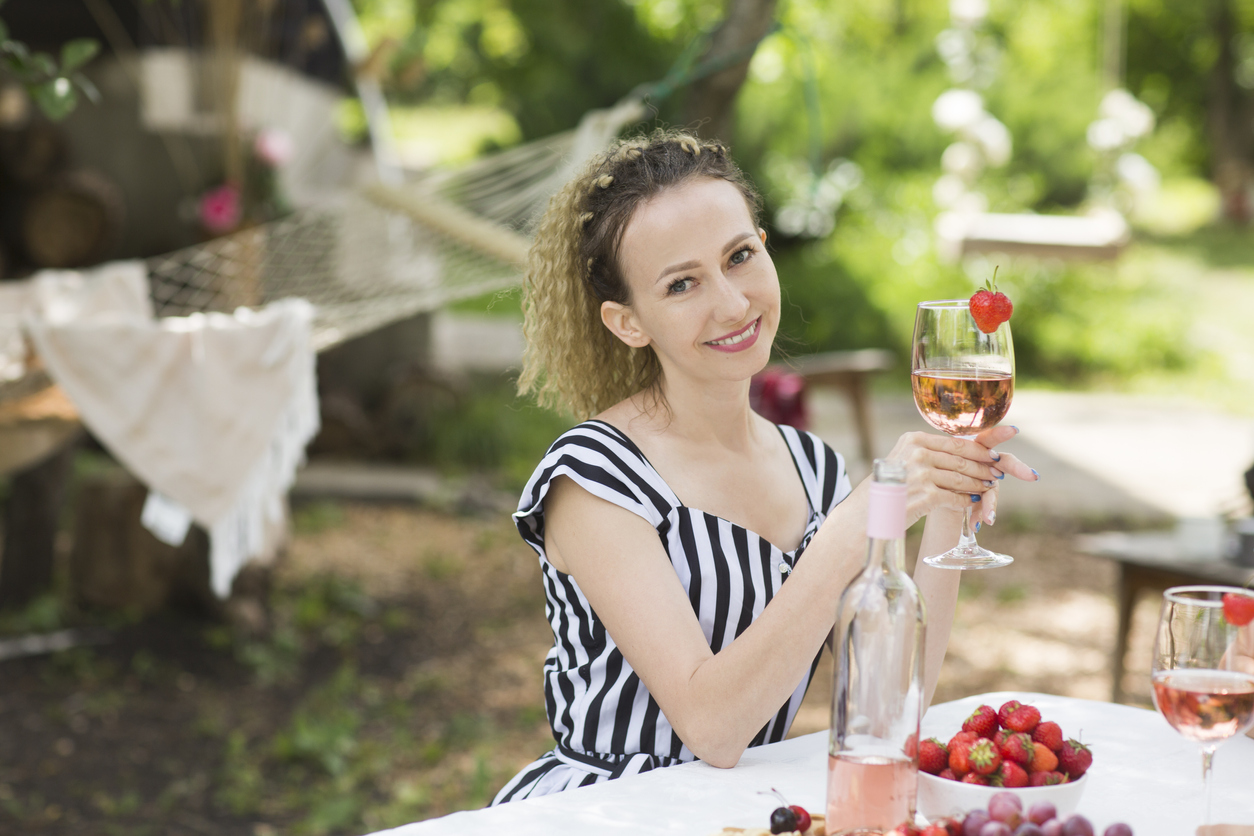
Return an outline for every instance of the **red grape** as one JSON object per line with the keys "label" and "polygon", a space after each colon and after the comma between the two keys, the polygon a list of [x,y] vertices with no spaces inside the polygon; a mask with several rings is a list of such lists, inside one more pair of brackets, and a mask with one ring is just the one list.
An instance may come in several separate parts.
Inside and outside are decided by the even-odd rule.
{"label": "red grape", "polygon": [[1094,829],[1090,821],[1082,815],[1074,814],[1067,819],[1064,823],[1063,832],[1063,836],[1095,836]]}
{"label": "red grape", "polygon": [[1031,805],[1028,810],[1027,815],[1027,820],[1038,825],[1042,825],[1049,820],[1057,817],[1057,813],[1055,805],[1051,802],[1045,801],[1038,801]]}

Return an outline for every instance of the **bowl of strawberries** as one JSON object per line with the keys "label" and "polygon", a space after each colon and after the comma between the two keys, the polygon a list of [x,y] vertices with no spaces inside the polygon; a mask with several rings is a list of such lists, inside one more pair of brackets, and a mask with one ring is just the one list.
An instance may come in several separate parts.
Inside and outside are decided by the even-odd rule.
{"label": "bowl of strawberries", "polygon": [[1061,817],[1075,811],[1086,784],[1084,777],[1093,761],[1090,749],[1077,740],[1067,739],[1058,723],[1042,718],[1039,709],[1012,699],[998,709],[982,704],[963,722],[962,727],[947,743],[933,737],[919,744],[918,811],[929,820],[986,806],[995,793],[1009,791],[1020,797],[1025,807],[1037,802],[1051,802]]}

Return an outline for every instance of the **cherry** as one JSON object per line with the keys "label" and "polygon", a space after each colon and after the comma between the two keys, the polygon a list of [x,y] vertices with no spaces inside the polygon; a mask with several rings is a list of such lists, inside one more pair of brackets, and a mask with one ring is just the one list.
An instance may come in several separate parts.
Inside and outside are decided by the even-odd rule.
{"label": "cherry", "polygon": [[812,822],[810,814],[802,807],[798,805],[791,805],[787,808],[794,813],[796,818],[796,830],[805,833],[810,827]]}
{"label": "cherry", "polygon": [[770,830],[772,834],[777,834],[791,832],[797,830],[798,818],[796,813],[788,807],[779,807],[774,810],[770,817]]}

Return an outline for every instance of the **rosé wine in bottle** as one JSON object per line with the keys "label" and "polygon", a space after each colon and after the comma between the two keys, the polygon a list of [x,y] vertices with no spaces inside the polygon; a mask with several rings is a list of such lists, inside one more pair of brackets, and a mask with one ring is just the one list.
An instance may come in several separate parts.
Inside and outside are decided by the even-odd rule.
{"label": "ros\u00e9 wine in bottle", "polygon": [[975,434],[997,425],[1004,418],[1010,407],[1013,394],[1013,376],[1007,373],[974,371],[962,372],[941,370],[925,371],[915,370],[911,376],[915,402],[923,418],[933,427],[948,434]]}
{"label": "ros\u00e9 wine in bottle", "polygon": [[879,756],[829,755],[826,829],[831,833],[885,832],[906,821],[913,821],[916,804],[917,766],[913,760],[900,754],[896,757]]}
{"label": "ros\u00e9 wine in bottle", "polygon": [[1175,669],[1161,671],[1152,677],[1154,699],[1159,711],[1176,730],[1186,738],[1198,742],[1220,741],[1239,734],[1254,722],[1254,676],[1240,672],[1199,669]]}
{"label": "ros\u00e9 wine in bottle", "polygon": [[922,664],[925,616],[923,601],[916,586],[904,570],[906,501],[905,466],[898,461],[875,460],[868,504],[868,554],[865,568],[842,592],[836,616],[835,668],[828,773],[826,832],[831,836],[882,833],[914,818],[917,783],[917,749],[923,697]]}

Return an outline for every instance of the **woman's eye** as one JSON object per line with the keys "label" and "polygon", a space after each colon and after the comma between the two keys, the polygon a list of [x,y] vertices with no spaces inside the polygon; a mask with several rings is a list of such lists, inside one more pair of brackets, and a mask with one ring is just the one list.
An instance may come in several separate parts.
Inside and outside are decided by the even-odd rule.
{"label": "woman's eye", "polygon": [[673,294],[681,293],[687,291],[690,287],[692,279],[686,278],[680,278],[682,279],[677,279],[668,285],[668,293]]}
{"label": "woman's eye", "polygon": [[747,246],[732,254],[730,260],[733,265],[741,264],[748,260],[753,252],[753,248],[751,246]]}

